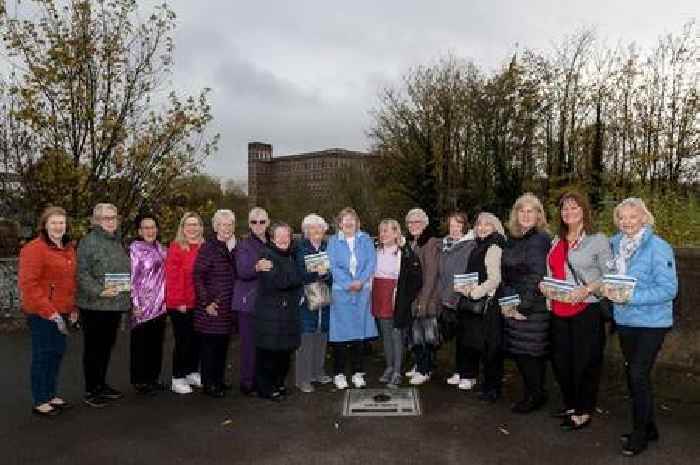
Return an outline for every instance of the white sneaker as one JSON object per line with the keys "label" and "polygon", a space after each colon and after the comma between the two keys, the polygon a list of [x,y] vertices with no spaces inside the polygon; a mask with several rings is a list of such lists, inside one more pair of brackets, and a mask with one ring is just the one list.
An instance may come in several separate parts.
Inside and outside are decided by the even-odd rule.
{"label": "white sneaker", "polygon": [[351,377],[352,382],[356,389],[357,388],[362,388],[366,386],[366,383],[364,379],[364,373],[358,373],[360,372],[353,374],[352,379]]}
{"label": "white sneaker", "polygon": [[339,390],[343,390],[347,388],[348,386],[347,380],[344,374],[339,374],[334,376],[333,380],[335,387]]}
{"label": "white sneaker", "polygon": [[418,374],[416,365],[414,365],[411,369],[405,373],[405,376],[411,378]]}
{"label": "white sneaker", "polygon": [[172,378],[171,390],[174,392],[180,394],[188,394],[193,392],[189,384],[186,380],[186,378]]}
{"label": "white sneaker", "polygon": [[478,381],[475,379],[465,378],[460,380],[460,382],[458,386],[458,389],[463,390],[472,390]]}
{"label": "white sneaker", "polygon": [[200,373],[196,372],[193,372],[186,376],[185,381],[191,386],[200,387],[202,386]]}
{"label": "white sneaker", "polygon": [[430,380],[430,374],[425,375],[421,373],[418,373],[410,379],[409,383],[412,385],[421,385]]}
{"label": "white sneaker", "polygon": [[454,373],[453,376],[447,379],[446,382],[448,385],[452,385],[455,386],[460,384],[461,379],[459,374],[458,373]]}

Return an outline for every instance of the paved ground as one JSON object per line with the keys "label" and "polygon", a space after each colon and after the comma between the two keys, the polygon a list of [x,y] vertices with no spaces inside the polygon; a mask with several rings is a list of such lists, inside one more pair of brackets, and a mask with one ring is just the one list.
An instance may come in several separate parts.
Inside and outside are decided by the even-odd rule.
{"label": "paved ground", "polygon": [[[548,411],[558,406],[555,386],[550,389],[554,397],[546,410],[525,416],[511,415],[509,407],[516,397],[518,380],[509,374],[505,399],[494,405],[481,404],[473,393],[461,393],[437,381],[421,388],[424,416],[408,418],[343,418],[339,416],[342,394],[326,387],[313,394],[295,393],[281,404],[243,397],[236,392],[222,401],[195,394],[185,397],[166,392],[154,398],[137,397],[129,388],[127,367],[128,339],[121,333],[110,373],[111,384],[128,392],[124,399],[98,411],[79,404],[82,388],[80,365],[81,342],[79,335],[71,340],[61,380],[65,397],[75,402],[77,407],[54,419],[41,419],[30,414],[30,396],[28,387],[29,339],[26,333],[0,334],[0,465],[31,464],[105,465],[110,464],[405,464],[658,464],[700,464],[700,404],[660,398],[659,420],[662,438],[644,454],[631,459],[620,456],[617,436],[627,430],[627,401],[618,379],[610,379],[601,395],[600,412],[589,430],[570,433],[560,432],[557,420],[548,417]],[[375,358],[369,379],[374,379],[382,364]],[[235,359],[228,376],[235,382]]]}

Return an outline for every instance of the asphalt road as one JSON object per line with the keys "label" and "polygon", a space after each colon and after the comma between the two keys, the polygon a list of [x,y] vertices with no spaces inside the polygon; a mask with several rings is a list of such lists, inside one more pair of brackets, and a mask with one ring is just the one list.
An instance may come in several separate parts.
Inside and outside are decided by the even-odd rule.
{"label": "asphalt road", "polygon": [[[128,384],[128,335],[121,332],[109,373],[110,384],[126,393],[125,398],[99,410],[82,405],[81,342],[80,334],[71,339],[60,382],[62,394],[76,406],[55,419],[32,416],[28,377],[30,354],[28,333],[0,334],[0,465],[53,464],[89,465],[128,464],[144,465],[199,464],[507,464],[700,464],[700,404],[660,397],[658,418],[662,439],[636,458],[621,457],[618,436],[628,429],[628,401],[619,379],[606,379],[598,411],[590,429],[567,433],[560,431],[557,420],[549,417],[549,411],[559,406],[556,386],[550,386],[551,401],[544,410],[523,416],[510,413],[510,404],[516,400],[520,382],[509,368],[504,399],[492,406],[479,402],[475,393],[461,393],[443,382],[447,370],[421,389],[423,415],[419,417],[346,418],[340,416],[342,394],[327,386],[310,395],[297,391],[281,404],[242,396],[236,390],[224,399],[212,399],[196,393],[182,397],[166,391],[155,397],[137,396]],[[383,363],[373,357],[368,378],[374,385]],[[233,344],[228,378],[236,384],[236,348]],[[169,340],[163,378],[170,377],[170,344]],[[448,367],[446,352],[441,365]]]}

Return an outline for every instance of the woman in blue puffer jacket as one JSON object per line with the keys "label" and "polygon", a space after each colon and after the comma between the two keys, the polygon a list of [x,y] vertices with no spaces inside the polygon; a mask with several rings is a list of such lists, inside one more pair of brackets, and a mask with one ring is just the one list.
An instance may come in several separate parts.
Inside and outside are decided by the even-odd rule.
{"label": "woman in blue puffer jacket", "polygon": [[617,325],[621,349],[624,356],[629,388],[632,399],[633,432],[621,436],[623,455],[632,456],[645,450],[648,442],[658,439],[658,431],[655,421],[653,392],[650,376],[655,360],[673,320],[672,309],[678,286],[674,255],[671,246],[653,232],[654,218],[640,198],[629,198],[620,203],[614,210],[614,220],[620,231],[611,240],[614,257],[610,267],[618,274],[630,276],[636,279],[634,290],[627,301],[622,302],[604,285],[602,292],[614,302],[614,318]]}

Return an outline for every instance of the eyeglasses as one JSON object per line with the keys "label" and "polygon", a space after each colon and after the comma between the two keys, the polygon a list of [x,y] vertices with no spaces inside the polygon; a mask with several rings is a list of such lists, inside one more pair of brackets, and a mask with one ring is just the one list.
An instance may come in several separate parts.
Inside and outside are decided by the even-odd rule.
{"label": "eyeglasses", "polygon": [[250,224],[256,225],[261,224],[259,225],[263,225],[267,223],[267,220],[250,220]]}

